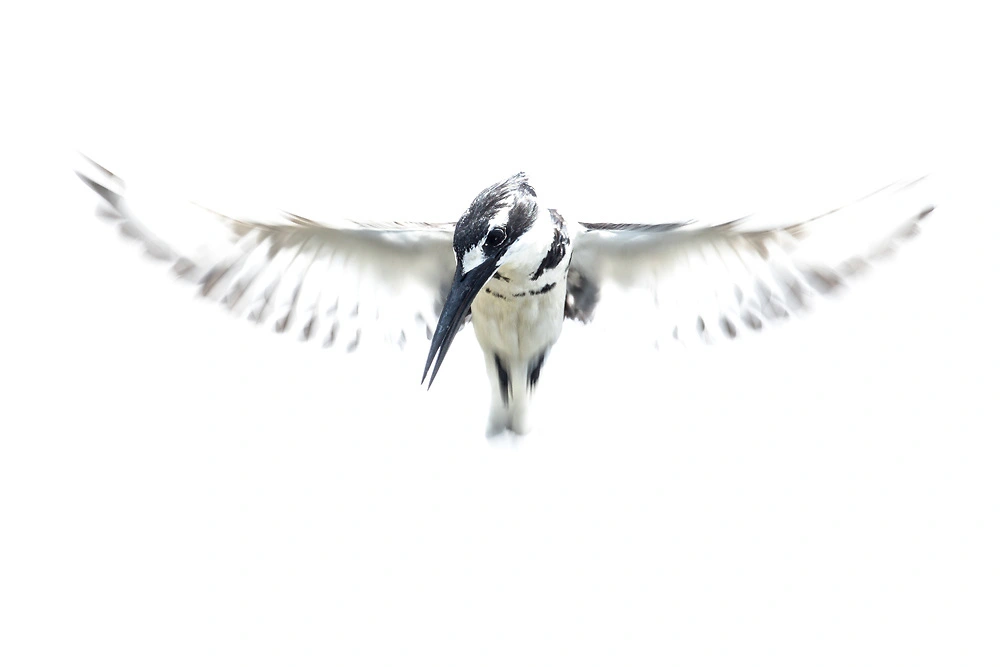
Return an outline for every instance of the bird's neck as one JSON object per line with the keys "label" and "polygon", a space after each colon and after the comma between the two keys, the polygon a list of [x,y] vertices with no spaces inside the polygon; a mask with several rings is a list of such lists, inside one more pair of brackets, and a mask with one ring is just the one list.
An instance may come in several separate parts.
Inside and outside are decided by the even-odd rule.
{"label": "bird's neck", "polygon": [[562,270],[569,259],[570,251],[570,240],[561,216],[551,214],[549,210],[539,207],[538,217],[532,225],[510,248],[506,254],[504,263],[499,273],[513,287],[527,287],[536,286],[540,280],[552,278],[556,269]]}

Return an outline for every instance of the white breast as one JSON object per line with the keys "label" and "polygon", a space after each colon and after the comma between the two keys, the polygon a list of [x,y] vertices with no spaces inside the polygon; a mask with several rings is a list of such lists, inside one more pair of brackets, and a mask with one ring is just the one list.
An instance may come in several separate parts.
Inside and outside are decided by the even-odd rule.
{"label": "white breast", "polygon": [[480,344],[487,353],[492,351],[509,360],[529,360],[550,347],[559,337],[563,324],[566,293],[566,276],[571,253],[568,248],[561,262],[556,266],[543,272],[536,280],[531,279],[552,244],[553,228],[550,221],[539,219],[526,234],[512,245],[496,275],[489,281],[473,302],[472,307],[473,324]]}
{"label": "white breast", "polygon": [[[508,283],[496,278],[490,281],[473,302],[472,307],[473,326],[480,344],[485,351],[492,351],[504,358],[525,360],[533,358],[551,346],[559,337],[563,323],[566,288],[565,275],[556,281],[554,277],[548,282],[513,281]],[[554,282],[555,286],[540,295],[531,293]]]}

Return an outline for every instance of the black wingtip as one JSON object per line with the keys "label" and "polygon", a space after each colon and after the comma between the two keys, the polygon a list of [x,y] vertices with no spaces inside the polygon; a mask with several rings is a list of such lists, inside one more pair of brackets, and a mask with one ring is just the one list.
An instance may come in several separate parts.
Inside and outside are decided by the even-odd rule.
{"label": "black wingtip", "polygon": [[82,152],[77,151],[77,154],[91,167],[95,169],[108,178],[118,181],[121,181],[115,174],[104,167]]}
{"label": "black wingtip", "polygon": [[116,208],[121,198],[119,194],[115,192],[84,174],[79,171],[75,171],[76,175],[91,189],[99,195],[110,204]]}
{"label": "black wingtip", "polygon": [[[79,157],[86,164],[74,170],[75,174],[92,190],[117,209],[121,200],[121,194],[113,190],[94,178],[103,180],[112,184],[123,184],[122,180],[112,172],[96,162],[85,154],[78,152]],[[94,177],[87,175],[87,171],[93,172]]]}

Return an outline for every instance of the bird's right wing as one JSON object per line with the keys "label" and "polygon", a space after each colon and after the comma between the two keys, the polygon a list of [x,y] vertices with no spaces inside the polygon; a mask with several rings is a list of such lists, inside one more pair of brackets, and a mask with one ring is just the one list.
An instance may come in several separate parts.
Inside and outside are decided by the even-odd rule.
{"label": "bird's right wing", "polygon": [[631,297],[623,316],[634,330],[638,321],[649,323],[653,340],[673,338],[683,341],[711,341],[735,337],[745,331],[761,329],[766,322],[780,320],[806,307],[816,294],[825,294],[844,284],[873,260],[891,251],[899,241],[915,234],[933,208],[925,179],[889,186],[854,203],[804,221],[750,217],[718,223],[696,221],[662,224],[581,224],[583,231],[575,243],[569,278],[566,317],[587,321],[624,295]]}
{"label": "bird's right wing", "polygon": [[161,200],[147,207],[127,196],[122,179],[88,159],[77,175],[104,200],[98,214],[116,224],[124,235],[138,239],[151,257],[170,262],[176,274],[199,285],[199,295],[216,300],[254,322],[270,324],[277,332],[297,331],[303,339],[319,338],[326,345],[336,345],[352,352],[361,340],[376,339],[402,346],[408,340],[429,338],[454,273],[456,262],[451,243],[453,223],[362,223],[345,221],[337,225],[323,224],[291,214],[270,222],[235,219],[192,205],[172,205]]}

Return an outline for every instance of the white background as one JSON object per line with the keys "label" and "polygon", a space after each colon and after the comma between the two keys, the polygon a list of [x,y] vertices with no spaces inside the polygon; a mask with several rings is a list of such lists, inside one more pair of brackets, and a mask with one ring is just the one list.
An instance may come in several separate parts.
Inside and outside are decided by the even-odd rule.
{"label": "white background", "polygon": [[[954,3],[932,11],[908,4],[701,4],[697,10],[616,3],[565,5],[506,3],[257,8],[199,3],[152,6],[75,3],[12,13],[3,29],[4,105],[3,364],[0,463],[0,663],[7,665],[944,665],[995,665],[1000,657],[1000,454],[997,450],[997,131],[995,21]],[[417,386],[424,349],[342,358],[253,327],[194,297],[92,215],[94,198],[70,173],[77,148],[120,174],[202,202],[370,217],[453,219],[482,187],[524,168],[547,204],[588,220],[658,220],[792,208],[812,215],[907,175],[933,172],[940,185],[940,205],[925,233],[848,294],[783,327],[727,345],[659,353],[568,326],[541,379],[536,432],[519,442],[484,440],[488,388],[471,330],[460,336],[430,393]]]}

